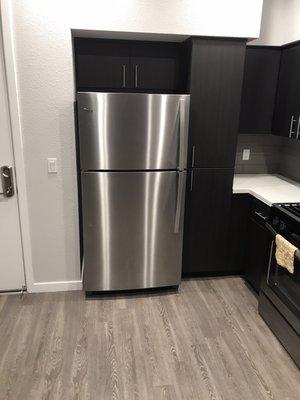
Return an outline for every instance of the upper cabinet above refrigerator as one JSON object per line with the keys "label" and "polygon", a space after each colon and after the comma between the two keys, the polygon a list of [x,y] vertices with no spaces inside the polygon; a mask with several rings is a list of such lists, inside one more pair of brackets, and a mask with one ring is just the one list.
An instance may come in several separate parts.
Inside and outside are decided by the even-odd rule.
{"label": "upper cabinet above refrigerator", "polygon": [[111,40],[84,38],[74,38],[77,90],[82,91],[122,91],[139,92],[143,91],[165,93],[184,93],[186,85],[186,55],[185,46],[181,43],[158,42],[115,40]]}
{"label": "upper cabinet above refrigerator", "polygon": [[129,70],[130,66],[129,47],[128,45],[117,41],[111,41],[103,40],[100,45],[98,39],[74,39],[75,60],[76,66],[76,79],[77,87],[83,90],[92,90],[96,88],[107,89],[111,89],[112,90],[122,88],[124,89],[130,86],[130,79]]}
{"label": "upper cabinet above refrigerator", "polygon": [[183,54],[184,56],[184,49],[180,43],[171,43],[149,42],[145,43],[141,42],[136,42],[131,45],[131,87],[138,90],[159,90],[162,92],[184,92],[184,75],[185,77]]}

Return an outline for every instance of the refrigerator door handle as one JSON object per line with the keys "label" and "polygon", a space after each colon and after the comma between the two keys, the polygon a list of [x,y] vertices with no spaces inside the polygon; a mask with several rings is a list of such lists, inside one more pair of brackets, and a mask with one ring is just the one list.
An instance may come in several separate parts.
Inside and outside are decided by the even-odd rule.
{"label": "refrigerator door handle", "polygon": [[180,227],[181,214],[182,204],[183,193],[184,185],[184,173],[183,173],[179,171],[177,172],[178,176],[177,194],[176,205],[175,214],[174,233],[179,233]]}
{"label": "refrigerator door handle", "polygon": [[179,101],[179,161],[178,170],[181,171],[185,168],[186,152],[186,145],[187,131],[186,133],[187,127],[185,111],[185,101],[182,97]]}

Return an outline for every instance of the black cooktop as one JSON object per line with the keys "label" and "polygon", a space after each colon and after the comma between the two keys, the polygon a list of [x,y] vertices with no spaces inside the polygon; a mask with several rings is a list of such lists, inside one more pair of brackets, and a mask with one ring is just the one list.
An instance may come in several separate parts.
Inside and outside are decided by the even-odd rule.
{"label": "black cooktop", "polygon": [[300,222],[300,203],[282,203],[280,204],[275,204],[274,207],[290,217],[291,217]]}

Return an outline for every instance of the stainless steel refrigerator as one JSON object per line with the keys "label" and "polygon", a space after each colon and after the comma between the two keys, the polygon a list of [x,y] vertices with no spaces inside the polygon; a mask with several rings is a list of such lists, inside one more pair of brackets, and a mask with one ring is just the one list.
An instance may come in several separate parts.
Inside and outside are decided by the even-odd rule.
{"label": "stainless steel refrigerator", "polygon": [[181,276],[182,249],[188,127],[189,115],[189,95],[79,92],[77,98],[78,110],[82,203],[84,270],[84,290],[89,291],[106,291],[149,288],[179,285]]}

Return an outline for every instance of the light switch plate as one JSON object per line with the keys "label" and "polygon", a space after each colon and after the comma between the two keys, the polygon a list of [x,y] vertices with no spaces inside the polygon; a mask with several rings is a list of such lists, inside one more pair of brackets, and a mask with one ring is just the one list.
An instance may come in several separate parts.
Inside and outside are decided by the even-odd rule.
{"label": "light switch plate", "polygon": [[49,158],[47,159],[48,173],[57,173],[57,159],[55,158]]}
{"label": "light switch plate", "polygon": [[243,149],[242,160],[247,161],[250,159],[250,149]]}

